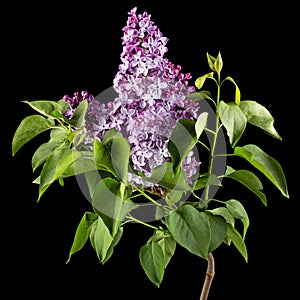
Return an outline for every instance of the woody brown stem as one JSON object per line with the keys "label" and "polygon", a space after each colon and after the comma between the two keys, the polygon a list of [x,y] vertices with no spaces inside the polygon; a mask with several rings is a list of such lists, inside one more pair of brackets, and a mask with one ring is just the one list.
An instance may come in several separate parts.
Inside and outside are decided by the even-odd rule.
{"label": "woody brown stem", "polygon": [[200,300],[207,300],[210,289],[215,273],[215,262],[212,253],[209,253],[208,256],[208,262],[206,275],[205,280],[203,285],[202,290],[200,297]]}

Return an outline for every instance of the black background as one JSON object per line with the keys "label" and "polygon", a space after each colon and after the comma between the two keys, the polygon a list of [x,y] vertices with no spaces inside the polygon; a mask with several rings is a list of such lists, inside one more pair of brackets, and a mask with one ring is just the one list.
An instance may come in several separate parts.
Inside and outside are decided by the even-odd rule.
{"label": "black background", "polygon": [[[21,120],[32,112],[21,100],[58,100],[65,94],[86,90],[95,95],[111,86],[120,61],[122,29],[126,23],[128,11],[137,5],[139,13],[147,11],[165,36],[169,38],[167,57],[176,64],[181,64],[183,72],[192,72],[193,80],[209,71],[206,60],[206,51],[215,56],[221,51],[224,63],[223,74],[234,78],[239,85],[243,99],[255,100],[269,109],[275,119],[275,127],[283,138],[281,142],[251,127],[246,129],[245,136],[239,143],[251,142],[258,145],[281,163],[287,178],[290,195],[288,200],[272,185],[261,177],[268,200],[268,207],[264,207],[257,199],[238,186],[220,196],[241,199],[250,217],[250,225],[246,241],[250,260],[247,264],[234,247],[222,246],[215,251],[216,273],[209,299],[290,299],[298,296],[299,261],[298,250],[298,226],[299,203],[297,185],[298,170],[297,127],[299,93],[297,73],[299,69],[296,22],[296,8],[288,2],[266,5],[252,2],[224,3],[185,0],[181,2],[165,1],[121,1],[65,3],[52,1],[9,5],[2,12],[6,18],[2,19],[2,101],[1,105],[2,127],[1,131],[2,201],[2,228],[1,241],[4,281],[3,285],[11,296],[26,296],[36,299],[61,296],[68,299],[83,297],[104,299],[170,299],[199,299],[207,263],[179,246],[168,267],[161,288],[156,288],[147,278],[139,264],[138,251],[151,235],[152,231],[140,225],[126,225],[123,237],[112,257],[104,266],[98,263],[94,252],[89,245],[72,257],[69,264],[65,264],[77,225],[83,213],[92,209],[73,179],[67,180],[64,187],[55,185],[47,191],[37,205],[38,189],[32,182],[35,177],[31,169],[30,161],[32,154],[43,138],[37,138],[25,146],[13,158],[11,154],[11,142],[13,134]],[[234,88],[227,93],[232,97]]]}

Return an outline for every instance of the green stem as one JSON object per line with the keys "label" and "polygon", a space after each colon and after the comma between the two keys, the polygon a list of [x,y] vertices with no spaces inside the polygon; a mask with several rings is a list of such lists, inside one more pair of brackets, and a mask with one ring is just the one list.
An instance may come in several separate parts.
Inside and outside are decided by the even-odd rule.
{"label": "green stem", "polygon": [[153,203],[158,206],[163,207],[163,205],[159,203],[152,198],[148,195],[142,190],[137,187],[134,186],[134,190],[135,189],[142,195],[147,199]]}
{"label": "green stem", "polygon": [[215,131],[212,130],[208,128],[205,128],[205,131],[209,132],[213,134],[215,134]]}
{"label": "green stem", "polygon": [[193,192],[192,191],[193,196],[201,201],[202,199]]}
{"label": "green stem", "polygon": [[136,198],[142,196],[142,194],[140,193],[135,195],[134,195],[129,198],[131,199]]}
{"label": "green stem", "polygon": [[[215,157],[214,153],[217,141],[218,134],[219,128],[219,117],[217,109],[216,110],[215,130],[216,131],[211,131],[214,133],[213,138],[213,140],[209,157],[208,170],[209,177],[211,174],[213,169],[214,157]],[[201,207],[206,207],[209,201],[209,194],[210,186],[208,183],[207,186],[205,188],[204,194],[204,198],[201,204]],[[217,90],[217,107],[220,100],[220,86],[221,88],[220,79],[220,73],[218,73]]]}
{"label": "green stem", "polygon": [[153,229],[158,230],[158,228],[142,221],[137,219],[130,215],[126,217],[128,218],[128,219],[132,221],[134,221],[145,226],[149,227]]}
{"label": "green stem", "polygon": [[223,201],[212,198],[213,199],[209,199],[212,201],[224,204],[226,204],[226,201]]}
{"label": "green stem", "polygon": [[198,140],[199,145],[200,144],[209,151],[210,151],[210,149],[207,145],[202,142]]}
{"label": "green stem", "polygon": [[236,156],[236,154],[232,153],[228,153],[230,154],[215,154],[214,157],[225,157]]}

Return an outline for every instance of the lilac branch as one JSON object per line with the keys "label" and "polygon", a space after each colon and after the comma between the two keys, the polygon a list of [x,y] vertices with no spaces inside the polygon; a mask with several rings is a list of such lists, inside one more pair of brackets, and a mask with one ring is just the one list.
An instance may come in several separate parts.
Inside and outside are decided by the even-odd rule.
{"label": "lilac branch", "polygon": [[214,258],[212,253],[209,253],[208,256],[208,263],[205,280],[203,286],[202,291],[200,296],[200,300],[207,300],[210,289],[215,273],[215,263]]}

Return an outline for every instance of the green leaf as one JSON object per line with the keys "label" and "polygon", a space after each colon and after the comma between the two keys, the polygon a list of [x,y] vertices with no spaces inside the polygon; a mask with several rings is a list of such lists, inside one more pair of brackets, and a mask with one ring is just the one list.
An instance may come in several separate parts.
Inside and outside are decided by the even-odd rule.
{"label": "green leaf", "polygon": [[99,215],[98,217],[97,215],[97,218],[93,224],[91,226],[91,230],[89,235],[89,239],[92,246],[95,251],[96,251],[96,249],[94,241],[95,231],[97,226],[98,220]]}
{"label": "green leaf", "polygon": [[273,137],[277,139],[282,140],[281,136],[278,133],[274,127],[274,119],[273,117],[267,109],[263,106],[255,101],[247,100],[243,100],[240,104],[240,108],[243,112],[247,118],[247,121],[251,124],[256,126],[262,129]]}
{"label": "green leaf", "polygon": [[221,55],[221,53],[219,52],[217,57],[214,62],[214,67],[217,73],[220,73],[222,69],[223,65],[223,61]]}
{"label": "green leaf", "polygon": [[227,234],[230,239],[233,243],[236,248],[240,253],[242,255],[246,262],[248,262],[248,255],[246,246],[244,240],[239,233],[233,226],[229,225],[228,224],[227,230]]}
{"label": "green leaf", "polygon": [[206,112],[204,112],[200,114],[196,121],[195,126],[195,130],[197,139],[199,139],[200,136],[204,130],[207,124],[208,113]]}
{"label": "green leaf", "polygon": [[193,190],[198,190],[203,188],[207,186],[208,185],[222,186],[221,182],[217,176],[218,175],[212,174],[205,174],[195,181],[193,186]]}
{"label": "green leaf", "polygon": [[50,157],[57,148],[62,147],[64,146],[66,141],[67,141],[68,132],[64,130],[56,130],[61,134],[54,134],[50,139],[48,142],[42,144],[35,152],[32,157],[32,158],[31,162],[33,171],[35,171],[44,161]]}
{"label": "green leaf", "polygon": [[195,82],[195,86],[199,89],[201,89],[203,85],[207,78],[213,78],[213,76],[214,72],[210,72],[210,73],[204,75],[197,78]]}
{"label": "green leaf", "polygon": [[79,156],[78,159],[77,159],[65,169],[64,169],[62,175],[61,173],[60,178],[63,178],[77,175],[82,174],[88,173],[92,171],[96,171],[97,170],[97,166],[94,160],[93,154],[88,152],[81,152],[80,158]]}
{"label": "green leaf", "polygon": [[187,184],[186,179],[186,175],[184,171],[180,167],[177,172],[178,173],[174,173],[173,169],[173,164],[170,162],[166,162],[154,168],[150,177],[151,178],[147,178],[148,181],[158,184],[160,186],[170,190],[175,189],[175,190],[186,191],[191,190],[191,187]]}
{"label": "green leaf", "polygon": [[226,77],[223,81],[223,82],[227,80],[231,82],[235,85],[235,103],[238,105],[240,105],[241,94],[238,86],[234,80],[232,80],[234,79],[230,77]]}
{"label": "green leaf", "polygon": [[77,128],[79,128],[83,126],[85,122],[85,117],[88,106],[88,101],[86,100],[82,100],[84,101],[80,102],[75,111],[70,121],[70,125],[71,124]]}
{"label": "green leaf", "polygon": [[207,57],[208,64],[211,70],[216,71],[215,66],[215,64],[216,58],[211,55],[208,53],[206,53]]}
{"label": "green leaf", "polygon": [[63,178],[59,178],[58,181],[59,183],[63,188],[64,184],[64,179]]}
{"label": "green leaf", "polygon": [[128,168],[130,152],[130,147],[126,139],[120,134],[116,134],[110,130],[110,134],[105,137],[104,142],[99,141],[98,139],[94,139],[94,158],[97,165],[100,169],[109,171],[124,182],[127,182],[128,172]]}
{"label": "green leaf", "polygon": [[153,284],[154,283],[159,288],[162,281],[164,276],[165,266],[164,254],[162,249],[160,245],[156,242],[152,241],[142,246],[139,252],[139,256],[141,265],[143,268],[147,276]]}
{"label": "green leaf", "polygon": [[110,249],[112,242],[113,244],[113,238],[108,228],[100,216],[98,216],[97,221],[95,225],[94,231],[91,231],[92,236],[90,237],[93,241],[92,244],[96,252],[98,258],[100,262],[104,261],[108,253],[109,247]]}
{"label": "green leaf", "polygon": [[190,205],[184,205],[175,210],[171,211],[166,218],[167,227],[175,240],[182,246],[192,253],[197,255],[203,258],[207,259],[211,238],[211,232],[210,228],[209,219],[206,213],[197,211],[197,209]]}
{"label": "green leaf", "polygon": [[218,207],[212,210],[206,210],[206,212],[208,212],[216,216],[220,216],[223,217],[227,224],[229,224],[233,226],[234,228],[235,221],[234,217],[232,215],[228,210],[226,207]]}
{"label": "green leaf", "polygon": [[39,201],[41,197],[48,187],[55,181],[56,167],[60,159],[69,153],[73,152],[70,148],[64,147],[63,148],[59,148],[53,152],[53,154],[46,160],[44,164],[40,175],[39,194],[38,201]]}
{"label": "green leaf", "polygon": [[51,128],[52,127],[51,122],[44,117],[39,115],[32,115],[23,119],[17,128],[14,134],[12,142],[12,155],[14,156],[21,147],[35,137],[41,133]]}
{"label": "green leaf", "polygon": [[114,128],[107,130],[103,136],[102,135],[102,139],[101,139],[104,144],[106,144],[112,139],[118,137],[122,137],[122,133]]}
{"label": "green leaf", "polygon": [[102,260],[102,264],[104,264],[109,260],[112,255],[114,251],[114,249],[121,239],[121,238],[123,234],[123,227],[119,227],[117,232],[113,238],[113,240],[108,250],[107,251],[106,257],[103,259]]}
{"label": "green leaf", "polygon": [[191,99],[189,100],[196,101],[205,100],[205,98],[201,92],[199,91],[195,92],[193,92],[189,94],[186,95],[186,98]]}
{"label": "green leaf", "polygon": [[54,110],[52,114],[53,114],[53,115],[56,119],[60,120],[65,123],[68,124],[72,125],[70,119],[67,117],[63,115],[63,113],[57,110]]}
{"label": "green leaf", "polygon": [[106,223],[110,230],[113,236],[114,236],[118,228],[129,212],[137,207],[133,202],[127,199],[121,192],[121,183],[113,178],[107,177],[99,181],[95,187],[94,192],[92,196],[92,204],[94,209],[97,214],[101,216]]}
{"label": "green leaf", "polygon": [[57,163],[55,172],[53,180],[55,180],[59,179],[66,170],[71,166],[72,166],[75,161],[79,159],[82,155],[81,151],[73,150],[64,155],[59,159]]}
{"label": "green leaf", "polygon": [[264,188],[261,182],[257,176],[252,172],[247,170],[236,170],[238,171],[233,171],[225,176],[226,178],[230,178],[235,180],[241,183],[242,184],[251,191],[257,196],[259,197],[259,198],[265,206],[267,206],[267,202],[266,195],[262,192],[260,191]]}
{"label": "green leaf", "polygon": [[205,90],[200,90],[202,91],[193,92],[189,94],[186,95],[186,98],[191,99],[193,101],[199,101],[207,99],[208,100],[212,101],[214,104],[215,106],[215,101],[212,99],[211,94],[209,91]]}
{"label": "green leaf", "polygon": [[61,106],[58,102],[49,100],[42,100],[30,101],[24,100],[26,101],[21,101],[31,106],[33,109],[47,117],[50,118],[54,119],[53,112],[54,111],[56,110],[62,112],[61,110]]}
{"label": "green leaf", "polygon": [[246,127],[247,121],[247,119],[237,104],[233,102],[227,103],[223,102],[225,101],[220,101],[218,107],[218,111],[221,121],[226,129],[232,147],[235,147],[236,144],[242,135]]}
{"label": "green leaf", "polygon": [[97,219],[99,217],[95,214],[90,212],[85,212],[77,228],[75,235],[74,240],[69,253],[69,257],[67,261],[67,264],[70,260],[72,255],[82,249],[83,247],[86,243],[89,237],[91,231],[92,225]]}
{"label": "green leaf", "polygon": [[109,171],[124,182],[127,182],[130,151],[130,146],[128,142],[122,135],[120,132],[111,129],[105,133],[105,134],[102,138],[102,142],[96,139],[94,141],[94,157],[97,164],[101,169]]}
{"label": "green leaf", "polygon": [[68,141],[69,139],[70,143],[72,143],[74,148],[79,146],[83,141],[84,143],[85,138],[88,137],[89,133],[88,131],[82,132],[82,129],[80,128],[78,129],[73,131],[69,133],[68,137]]}
{"label": "green leaf", "polygon": [[40,176],[37,177],[37,178],[32,181],[32,183],[36,184],[40,184]]}
{"label": "green leaf", "polygon": [[186,118],[179,120],[176,124],[175,128],[174,128],[168,143],[168,149],[170,153],[172,160],[175,174],[179,168],[184,160],[188,155],[191,151],[197,142],[196,132],[195,127],[195,121],[191,119]]}
{"label": "green leaf", "polygon": [[93,146],[94,159],[96,164],[99,169],[106,170],[110,172],[114,175],[117,176],[114,169],[111,159],[110,150],[109,152],[109,147],[97,139],[94,139],[94,148]]}
{"label": "green leaf", "polygon": [[163,251],[164,255],[165,264],[165,268],[166,268],[174,254],[176,249],[176,242],[172,236],[165,231],[167,230],[162,230],[158,229],[149,241],[153,241],[158,243],[161,247]]}
{"label": "green leaf", "polygon": [[[157,206],[153,209],[155,209],[155,220],[160,220],[166,216],[167,214],[167,213],[164,207],[162,206],[155,205]],[[148,204],[143,204],[144,207],[148,206],[146,205]],[[167,199],[166,198],[166,203],[169,203]]]}
{"label": "green leaf", "polygon": [[245,239],[246,233],[248,229],[249,225],[249,219],[246,211],[242,204],[238,201],[233,199],[226,201],[226,206],[228,210],[232,215],[234,218],[239,219],[243,222],[244,226],[243,235],[243,239]]}
{"label": "green leaf", "polygon": [[[212,210],[206,210],[206,212],[208,212],[216,216],[220,216],[223,217],[227,224],[231,225],[233,228],[235,225],[235,219],[232,215],[228,210],[226,207],[218,207]],[[223,241],[225,244],[230,245],[231,243],[231,241],[227,234],[226,234]]]}
{"label": "green leaf", "polygon": [[57,111],[61,111],[59,112],[64,113],[69,107],[69,103],[66,101],[62,99],[61,99],[56,102],[60,105],[60,109],[55,110]]}
{"label": "green leaf", "polygon": [[208,213],[210,228],[211,231],[210,236],[211,236],[209,248],[209,252],[213,251],[221,245],[226,235],[227,229],[227,224],[224,218],[221,216],[216,215]]}
{"label": "green leaf", "polygon": [[270,156],[262,150],[257,146],[253,144],[249,144],[242,147],[236,147],[234,150],[234,154],[244,158],[252,165],[266,176],[280,191],[285,197],[289,198],[287,185],[285,176],[281,166],[277,160]]}
{"label": "green leaf", "polygon": [[121,180],[122,181],[126,183],[127,182],[128,172],[128,168],[130,152],[130,147],[128,142],[124,137],[120,136],[114,138],[109,142],[111,159],[113,167],[115,171],[115,173]]}
{"label": "green leaf", "polygon": [[234,170],[231,166],[227,165],[226,168],[225,174],[223,175],[227,176],[233,172],[235,172],[235,168]]}
{"label": "green leaf", "polygon": [[179,202],[181,199],[183,195],[184,191],[182,191],[173,189],[167,194],[166,199],[167,203],[174,203],[172,204]]}
{"label": "green leaf", "polygon": [[171,236],[169,237],[165,237],[159,240],[158,243],[162,248],[164,254],[165,262],[165,268],[168,265],[175,252],[176,248],[176,242]]}
{"label": "green leaf", "polygon": [[89,172],[85,172],[84,175],[85,181],[87,185],[88,190],[91,198],[95,190],[95,188],[99,181],[100,180],[103,178],[99,175],[98,170],[93,170]]}

